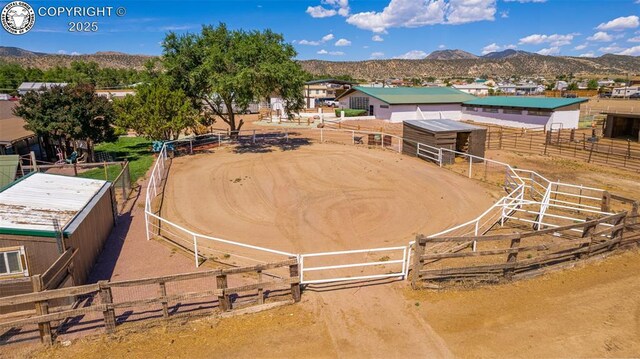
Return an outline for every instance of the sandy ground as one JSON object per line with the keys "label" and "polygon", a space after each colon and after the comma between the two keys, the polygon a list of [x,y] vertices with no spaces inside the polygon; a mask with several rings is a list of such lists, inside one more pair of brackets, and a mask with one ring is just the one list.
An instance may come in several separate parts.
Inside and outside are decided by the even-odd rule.
{"label": "sandy ground", "polygon": [[416,234],[429,234],[474,218],[497,200],[486,187],[421,160],[386,151],[332,144],[315,144],[292,151],[275,151],[264,153],[236,153],[230,148],[218,149],[216,153],[181,157],[173,161],[165,191],[163,217],[201,233],[289,252],[303,253],[404,245],[415,238]]}

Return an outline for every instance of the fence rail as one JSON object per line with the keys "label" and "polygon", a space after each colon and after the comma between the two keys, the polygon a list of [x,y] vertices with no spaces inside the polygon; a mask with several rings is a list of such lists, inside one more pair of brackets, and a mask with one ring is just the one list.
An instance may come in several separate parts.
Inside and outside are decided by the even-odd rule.
{"label": "fence rail", "polygon": [[[627,213],[623,212],[584,222],[544,230],[473,237],[435,237],[417,236],[412,277],[412,287],[419,288],[424,281],[433,284],[456,281],[499,281],[503,279],[515,279],[535,276],[556,267],[561,267],[578,259],[585,259],[592,256],[609,252],[622,246],[640,242],[640,237],[632,230],[625,236]],[[455,244],[467,244],[471,240],[478,242],[481,248],[471,251],[464,251],[467,245],[454,252],[432,250],[442,243]]]}
{"label": "fence rail", "polygon": [[[277,289],[290,291],[292,300],[297,303],[300,299],[300,280],[297,257],[286,260],[247,267],[213,270],[123,281],[102,281],[94,284],[49,290],[45,290],[41,284],[43,278],[39,275],[33,277],[34,287],[43,291],[0,298],[0,307],[22,304],[34,304],[37,314],[25,318],[0,320],[0,329],[21,328],[28,325],[38,325],[42,341],[46,344],[51,344],[56,333],[52,323],[92,313],[102,313],[103,323],[107,333],[113,332],[117,323],[115,309],[132,308],[147,309],[149,305],[161,305],[163,318],[168,318],[170,314],[169,308],[194,299],[212,297],[221,311],[232,311],[235,295],[240,293],[255,292],[255,303],[263,305],[266,294],[265,289]],[[181,291],[175,294],[167,294],[167,284],[207,278],[215,281],[208,287],[204,287],[197,291]],[[94,299],[88,307],[54,307],[51,303],[61,299],[70,299],[77,303],[76,298],[89,296]],[[289,275],[285,278],[271,279],[266,280],[262,273],[267,270],[282,267],[288,268]],[[144,291],[145,296],[141,299],[119,298],[118,290],[127,288]],[[255,274],[256,283],[247,284],[247,274]],[[228,276],[237,276],[236,285],[229,285]],[[156,286],[156,290],[149,290],[149,286]]]}

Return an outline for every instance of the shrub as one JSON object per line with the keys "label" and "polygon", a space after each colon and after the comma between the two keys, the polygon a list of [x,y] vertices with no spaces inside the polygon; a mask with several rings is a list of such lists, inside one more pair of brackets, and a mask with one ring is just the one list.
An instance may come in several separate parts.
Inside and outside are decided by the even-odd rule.
{"label": "shrub", "polygon": [[353,109],[335,109],[335,113],[338,118],[341,114],[341,110],[345,112],[345,117],[349,117],[364,116],[367,114],[367,110]]}

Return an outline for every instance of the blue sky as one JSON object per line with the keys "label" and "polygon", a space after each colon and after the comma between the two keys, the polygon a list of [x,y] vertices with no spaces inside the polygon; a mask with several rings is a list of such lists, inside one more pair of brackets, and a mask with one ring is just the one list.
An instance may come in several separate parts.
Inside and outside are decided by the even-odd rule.
{"label": "blue sky", "polygon": [[[202,24],[226,23],[230,28],[259,29],[269,28],[284,35],[286,41],[291,42],[297,50],[299,59],[364,60],[375,58],[421,58],[438,49],[459,49],[479,54],[511,48],[550,55],[599,56],[607,52],[640,56],[640,0],[392,0],[325,0],[295,1],[291,0],[183,1],[32,1],[26,0],[36,11],[36,24],[28,34],[14,36],[0,29],[0,45],[50,53],[85,54],[100,51],[119,51],[134,54],[159,55],[162,50],[160,44],[167,32],[198,32]],[[59,6],[106,6],[126,8],[125,16],[96,17],[39,16],[37,12]],[[99,29],[94,33],[68,32],[71,21],[96,21]],[[0,1],[3,8],[9,1]]]}

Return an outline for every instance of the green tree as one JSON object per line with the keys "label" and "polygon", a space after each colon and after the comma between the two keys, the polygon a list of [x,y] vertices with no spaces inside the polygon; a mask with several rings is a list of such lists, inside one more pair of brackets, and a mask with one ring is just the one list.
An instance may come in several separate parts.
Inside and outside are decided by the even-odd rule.
{"label": "green tree", "polygon": [[592,90],[596,90],[599,88],[598,81],[596,79],[592,79],[588,81],[587,85],[587,89]]}
{"label": "green tree", "polygon": [[260,31],[229,30],[224,23],[215,27],[203,26],[201,33],[180,35],[171,32],[165,38],[163,44],[163,64],[175,87],[182,90],[192,101],[193,106],[204,112],[211,112],[228,124],[231,131],[241,130],[243,120],[236,121],[236,112],[244,112],[252,101],[265,99],[274,94],[281,97],[284,101],[286,113],[290,114],[301,109],[303,105],[303,90],[305,74],[298,63],[294,59],[296,52],[292,45],[285,43],[282,35],[274,33],[270,30]]}
{"label": "green tree", "polygon": [[198,113],[182,90],[172,90],[170,79],[162,74],[151,75],[150,81],[136,87],[136,94],[113,101],[117,119],[115,123],[119,126],[132,129],[148,138],[158,140],[175,140],[186,129],[195,125]]}
{"label": "green tree", "polygon": [[571,91],[578,90],[578,84],[575,82],[573,82],[569,84],[568,85],[566,89],[567,90]]}
{"label": "green tree", "polygon": [[[88,84],[79,84],[63,87],[53,86],[45,91],[39,92],[32,91],[23,96],[19,105],[14,110],[15,115],[23,117],[26,123],[25,128],[45,138],[45,143],[49,143],[48,138],[54,138],[65,151],[68,141],[81,140],[86,142],[90,160],[94,159],[93,146],[99,142],[109,142],[116,139],[112,125],[114,117],[114,112],[111,104],[106,98],[95,95],[95,90],[93,86]],[[53,158],[52,151],[48,147],[47,152],[49,158]]]}

